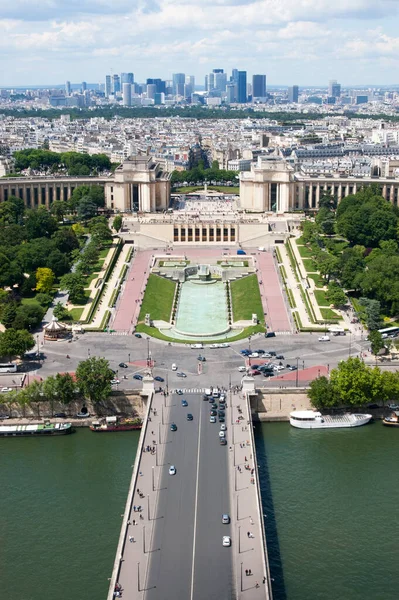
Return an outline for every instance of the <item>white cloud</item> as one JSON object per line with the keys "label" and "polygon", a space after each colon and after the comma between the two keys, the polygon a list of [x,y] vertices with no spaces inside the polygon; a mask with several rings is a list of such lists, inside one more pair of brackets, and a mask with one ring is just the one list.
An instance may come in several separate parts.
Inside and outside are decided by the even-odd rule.
{"label": "white cloud", "polygon": [[[40,63],[40,71],[31,75],[37,77],[37,83],[48,82],[57,64],[61,79],[103,79],[111,64],[115,70],[134,70],[140,79],[157,72],[167,78],[174,70],[199,74],[214,66],[237,67],[253,72],[267,72],[270,79],[277,76],[280,80],[294,76],[303,80],[310,76],[329,75],[342,78],[341,73],[351,75],[348,63],[352,58],[368,58],[394,57],[399,51],[398,40],[392,30],[398,23],[398,4],[396,0],[333,0],[215,0],[68,0],[41,0],[40,5],[27,0],[0,3],[1,50],[7,53],[7,63],[3,71],[3,85],[20,82],[20,72],[25,72],[20,63],[35,55]],[[377,65],[374,73],[376,81],[381,73]],[[373,31],[367,31],[366,22],[372,23]],[[315,67],[309,71],[309,62]]]}

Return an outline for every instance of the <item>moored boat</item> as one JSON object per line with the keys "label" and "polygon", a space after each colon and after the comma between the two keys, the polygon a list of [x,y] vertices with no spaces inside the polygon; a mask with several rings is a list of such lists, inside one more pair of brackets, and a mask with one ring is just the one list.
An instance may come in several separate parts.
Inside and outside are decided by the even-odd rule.
{"label": "moored boat", "polygon": [[40,423],[24,425],[4,425],[0,426],[0,437],[26,437],[39,436],[44,437],[66,435],[73,432],[72,423],[54,423],[46,422],[44,423]]}
{"label": "moored boat", "polygon": [[125,431],[138,430],[142,428],[142,420],[139,418],[124,418],[120,419],[116,416],[111,416],[101,420],[93,421],[90,426],[90,430],[94,432],[112,432]]}
{"label": "moored boat", "polygon": [[372,415],[368,414],[361,414],[357,413],[351,414],[347,413],[340,415],[322,415],[319,411],[305,410],[293,411],[290,414],[290,424],[297,428],[309,429],[338,428],[356,427],[367,424],[372,419]]}
{"label": "moored boat", "polygon": [[395,427],[399,427],[399,411],[393,411],[391,415],[387,417],[384,418],[382,422],[384,426]]}

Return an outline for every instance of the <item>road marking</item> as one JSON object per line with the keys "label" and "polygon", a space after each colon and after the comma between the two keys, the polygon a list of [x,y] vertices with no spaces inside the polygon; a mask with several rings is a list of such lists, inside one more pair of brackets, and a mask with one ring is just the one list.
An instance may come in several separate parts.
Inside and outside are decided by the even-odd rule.
{"label": "road marking", "polygon": [[194,570],[196,547],[196,535],[197,521],[198,499],[199,473],[200,448],[201,446],[201,423],[202,421],[201,410],[200,408],[199,417],[199,437],[198,441],[197,464],[196,489],[195,496],[195,504],[194,525],[193,544],[192,567],[191,584],[191,588],[190,599],[193,600],[194,594]]}

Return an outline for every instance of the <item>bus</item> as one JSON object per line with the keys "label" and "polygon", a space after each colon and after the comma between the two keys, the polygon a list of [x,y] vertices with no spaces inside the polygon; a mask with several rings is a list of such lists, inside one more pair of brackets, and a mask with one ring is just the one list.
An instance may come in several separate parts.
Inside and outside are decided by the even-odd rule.
{"label": "bus", "polygon": [[387,327],[389,328],[380,329],[378,330],[380,334],[381,334],[383,339],[390,338],[394,338],[398,336],[399,336],[399,327]]}
{"label": "bus", "polygon": [[16,372],[17,370],[17,365],[14,363],[0,363],[0,373],[9,373]]}

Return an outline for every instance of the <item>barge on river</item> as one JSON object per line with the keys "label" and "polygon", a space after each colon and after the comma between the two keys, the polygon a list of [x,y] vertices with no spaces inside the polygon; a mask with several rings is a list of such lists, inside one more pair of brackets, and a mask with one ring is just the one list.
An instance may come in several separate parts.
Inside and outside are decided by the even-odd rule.
{"label": "barge on river", "polygon": [[111,416],[101,420],[93,421],[89,429],[94,432],[116,432],[123,431],[140,430],[142,427],[142,420],[139,418],[126,418],[120,419],[116,416]]}
{"label": "barge on river", "polygon": [[295,427],[306,429],[323,429],[356,427],[367,424],[372,418],[372,414],[350,414],[348,413],[340,415],[322,415],[319,411],[305,410],[298,410],[290,413],[290,424]]}
{"label": "barge on river", "polygon": [[40,423],[24,425],[0,425],[0,437],[29,437],[38,436],[45,437],[63,435],[69,434],[73,432],[72,423],[54,423],[46,422],[44,423]]}

